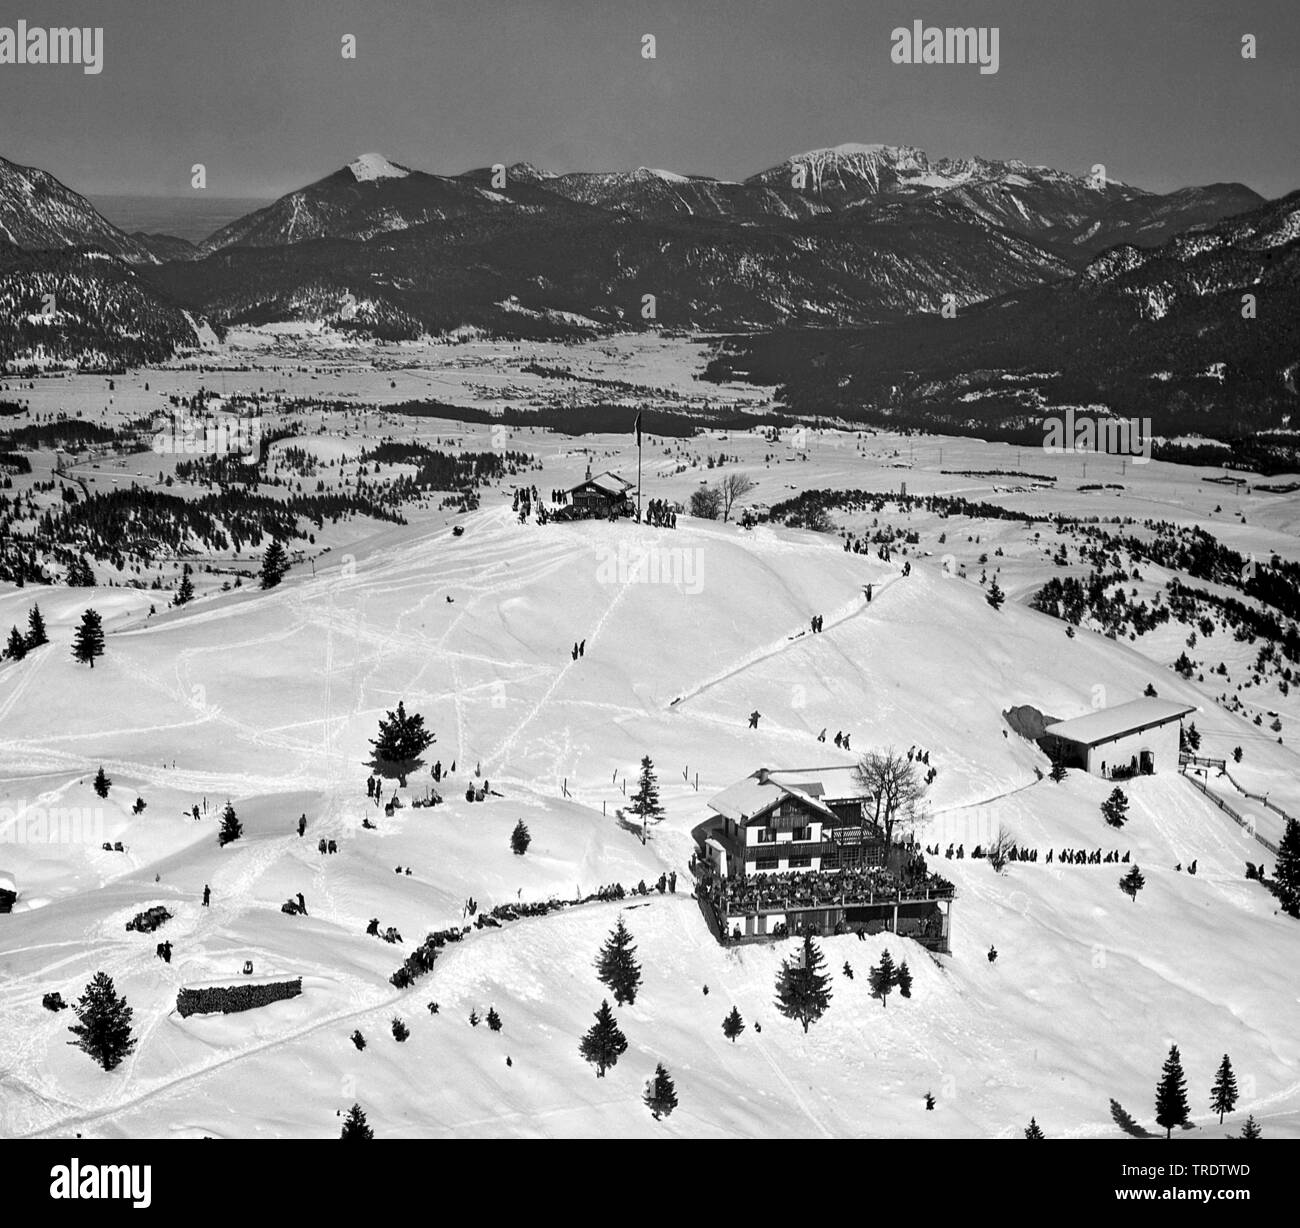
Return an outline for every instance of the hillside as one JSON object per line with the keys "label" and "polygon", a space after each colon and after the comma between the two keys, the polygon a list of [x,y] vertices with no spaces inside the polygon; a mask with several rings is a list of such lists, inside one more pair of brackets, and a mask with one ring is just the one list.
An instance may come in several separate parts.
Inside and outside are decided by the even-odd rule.
{"label": "hillside", "polygon": [[[1109,1097],[1149,1125],[1151,1088],[1171,1038],[1185,1055],[1197,1132],[1220,1132],[1205,1108],[1213,1066],[1226,1048],[1244,1076],[1242,1104],[1274,1138],[1300,1136],[1300,1063],[1289,1027],[1300,930],[1242,870],[1258,847],[1172,772],[1131,784],[1132,820],[1117,834],[1097,814],[1106,785],[1073,772],[1060,786],[1036,777],[1046,757],[1007,729],[1000,712],[1022,702],[1062,716],[1138,695],[1154,676],[1163,696],[1193,702],[1206,741],[1236,738],[1247,725],[1126,645],[1086,632],[1067,640],[1058,621],[1011,603],[995,613],[979,588],[918,559],[910,575],[819,534],[682,520],[676,533],[624,524],[520,524],[503,505],[463,516],[463,538],[436,521],[392,531],[270,592],[217,595],[149,620],[147,592],[42,590],[52,645],[0,669],[0,804],[19,822],[31,810],[104,811],[104,840],[122,840],[125,854],[74,844],[4,844],[1,868],[20,885],[19,911],[0,919],[0,959],[13,988],[0,1003],[0,1029],[20,1040],[0,1065],[5,1134],[336,1136],[335,1110],[359,1099],[379,1135],[769,1135],[779,1130],[828,1135],[1000,1136],[1021,1130],[1032,1112],[1051,1136],[1116,1136]],[[936,769],[922,842],[984,842],[1004,823],[1025,846],[1129,849],[1148,879],[1135,903],[1117,890],[1118,867],[1014,864],[1000,877],[984,861],[939,861],[958,887],[952,956],[933,959],[905,940],[825,940],[835,996],[829,1014],[806,1035],[771,1007],[774,970],[790,944],[723,950],[686,893],[689,834],[711,793],[763,765],[853,762],[815,737],[822,726],[851,729],[855,748],[925,746]],[[623,901],[647,979],[635,1006],[616,1011],[631,1048],[603,1081],[578,1059],[577,1040],[604,994],[589,964],[620,905],[597,903],[470,934],[406,992],[386,979],[423,933],[460,922],[467,895],[487,907],[652,880],[669,867],[679,874],[678,894]],[[383,814],[366,801],[362,763],[377,717],[403,697],[439,736],[427,758],[457,763],[441,806]],[[139,1049],[118,1074],[105,1075],[64,1042],[67,1019],[41,1010],[44,991],[72,999],[102,966],[135,1007]],[[249,1014],[181,1019],[171,1011],[180,985],[234,978],[246,958],[260,975],[303,976],[303,996]],[[612,820],[626,778],[647,752],[657,763],[668,813],[645,847]],[[109,649],[92,672],[74,664],[65,647],[77,611],[92,600],[104,611]],[[912,1000],[871,1001],[864,972],[885,944],[913,968]],[[125,919],[157,901],[172,909],[173,963],[154,958],[154,937],[124,933]],[[682,1108],[656,1125],[639,1101],[656,1060],[673,1070]],[[1250,752],[1257,770],[1300,780],[1293,750],[1261,740]],[[213,813],[230,797],[246,826],[243,840],[219,850]],[[733,1002],[751,1026],[733,1047],[719,1028]],[[522,816],[535,841],[523,859],[509,852],[508,833]],[[0,595],[0,625],[21,618],[30,594]],[[501,797],[465,802],[475,764]],[[363,933],[370,916],[403,933],[394,946]],[[493,1004],[505,1023],[500,1034],[465,1022]],[[105,804],[88,787],[101,761],[115,783]],[[680,583],[637,580],[640,550],[657,569]],[[301,890],[309,916],[283,916],[279,903]],[[412,1027],[405,1046],[388,1035],[394,1013]],[[197,823],[181,814],[206,797],[210,811]],[[315,851],[321,836],[340,842],[335,857]],[[823,635],[805,633],[812,613],[825,615]],[[358,1053],[347,1037],[358,1027],[371,1043]],[[408,799],[433,782],[413,776]],[[1196,877],[1173,870],[1197,857]]]}

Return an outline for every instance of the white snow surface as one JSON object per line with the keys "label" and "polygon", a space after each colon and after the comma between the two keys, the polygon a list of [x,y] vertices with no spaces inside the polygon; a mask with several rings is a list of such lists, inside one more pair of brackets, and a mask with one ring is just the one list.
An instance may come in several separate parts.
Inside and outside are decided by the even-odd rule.
{"label": "white snow surface", "polygon": [[349,164],[349,168],[359,182],[364,182],[387,178],[401,178],[410,175],[409,170],[391,162],[383,154],[371,152],[362,155]]}

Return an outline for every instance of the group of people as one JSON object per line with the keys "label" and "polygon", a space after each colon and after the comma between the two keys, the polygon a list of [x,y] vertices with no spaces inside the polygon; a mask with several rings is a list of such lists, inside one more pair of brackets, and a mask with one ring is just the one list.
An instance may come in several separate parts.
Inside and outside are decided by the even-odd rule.
{"label": "group of people", "polygon": [[881,896],[889,899],[901,896],[941,895],[951,892],[952,884],[927,869],[923,857],[916,855],[904,862],[897,874],[882,866],[834,870],[814,870],[767,875],[757,874],[741,879],[714,877],[704,885],[705,892],[713,896],[721,914],[825,905],[881,902]]}
{"label": "group of people", "polygon": [[811,629],[813,633],[820,633],[823,629],[823,615],[816,615],[811,618],[810,623]]}
{"label": "group of people", "polygon": [[644,513],[644,523],[656,527],[676,529],[677,510],[665,500],[659,499],[652,499],[647,503]]}
{"label": "group of people", "polygon": [[[845,750],[851,750],[850,739],[850,734],[838,730],[833,740],[835,745]],[[817,740],[823,744],[826,740],[826,727],[819,734]]]}
{"label": "group of people", "polygon": [[572,659],[576,661],[580,657],[585,656],[585,639],[574,643],[571,652]]}

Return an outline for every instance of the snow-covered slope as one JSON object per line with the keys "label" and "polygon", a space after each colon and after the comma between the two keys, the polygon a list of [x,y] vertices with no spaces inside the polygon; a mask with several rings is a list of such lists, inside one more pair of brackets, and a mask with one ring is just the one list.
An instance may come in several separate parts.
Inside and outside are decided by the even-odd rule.
{"label": "snow-covered slope", "polygon": [[[992,611],[981,588],[918,562],[910,575],[806,533],[680,520],[677,532],[602,523],[521,525],[502,507],[466,516],[463,538],[433,528],[395,530],[351,561],[265,592],[213,597],[145,626],[147,595],[118,590],[41,595],[53,643],[0,673],[0,805],[20,822],[37,810],[96,816],[124,854],[77,842],[8,844],[0,859],[21,890],[19,911],[0,919],[2,1129],[6,1134],[337,1135],[336,1109],[361,1101],[379,1135],[999,1135],[1022,1129],[1032,1112],[1050,1135],[1111,1135],[1110,1097],[1146,1121],[1159,1064],[1174,1039],[1188,1068],[1197,1126],[1219,1129],[1204,1109],[1214,1065],[1229,1050],[1243,1084],[1242,1105],[1274,1136],[1300,1134],[1300,1059],[1292,1026],[1300,930],[1241,869],[1260,852],[1211,805],[1173,774],[1133,783],[1131,822],[1116,834],[1098,816],[1106,786],[1073,772],[1060,786],[1036,777],[1042,754],[1006,730],[1000,711],[1027,702],[1061,717],[1137,695],[1155,671],[1136,651],[1012,605]],[[935,959],[903,939],[826,939],[835,997],[829,1014],[806,1035],[772,1008],[772,979],[788,945],[722,950],[686,893],[689,834],[711,793],[759,767],[853,761],[816,736],[823,726],[850,731],[854,747],[922,745],[938,770],[922,841],[981,843],[1004,824],[1041,859],[997,877],[983,860],[941,863],[958,886],[952,955]],[[483,905],[584,895],[609,882],[655,881],[662,868],[679,872],[679,894],[623,902],[647,977],[636,1005],[617,1011],[630,1051],[602,1081],[578,1058],[577,1041],[604,994],[590,963],[621,906],[598,903],[469,935],[408,991],[386,979],[425,932],[461,922],[467,896]],[[377,718],[403,698],[439,736],[427,759],[456,764],[441,806],[383,814],[366,800],[363,763]],[[47,990],[72,1000],[96,969],[108,970],[135,1009],[139,1048],[118,1073],[104,1074],[65,1042],[68,1019],[40,1009]],[[303,976],[303,996],[240,1016],[179,1018],[172,1009],[180,985],[237,977],[246,958],[260,975]],[[668,813],[645,848],[611,817],[643,753],[656,760]],[[1129,849],[1148,879],[1135,903],[1117,889],[1121,866],[1047,866],[1047,847]],[[66,641],[79,608],[92,601],[104,611],[109,649],[92,672],[71,662]],[[885,944],[915,975],[912,1000],[871,1001],[864,973]],[[661,1059],[675,1076],[682,1108],[658,1125],[639,1102],[645,1081]],[[124,921],[153,902],[169,906],[170,966]],[[230,797],[245,825],[244,839],[219,850],[214,812]],[[733,1002],[751,1026],[733,1047],[719,1027]],[[535,841],[522,859],[509,852],[509,831],[523,817]],[[465,802],[475,764],[501,797]],[[1205,704],[1196,687],[1164,676],[1161,695]],[[21,618],[28,593],[0,597],[0,625]],[[400,946],[364,935],[370,917],[403,933]],[[1196,719],[1207,736],[1236,718],[1206,708]],[[89,788],[99,762],[115,782],[103,804]],[[466,1022],[492,1005],[502,1014],[500,1034]],[[278,904],[301,890],[310,915],[285,916]],[[395,1014],[413,1030],[404,1046],[388,1033]],[[319,837],[338,840],[338,855],[318,854]],[[813,613],[825,617],[824,634],[804,633]]]}

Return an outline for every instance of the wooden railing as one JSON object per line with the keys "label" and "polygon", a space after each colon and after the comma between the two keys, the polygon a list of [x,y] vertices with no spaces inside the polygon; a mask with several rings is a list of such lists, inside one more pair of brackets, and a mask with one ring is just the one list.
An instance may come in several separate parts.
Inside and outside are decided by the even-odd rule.
{"label": "wooden railing", "polygon": [[1203,783],[1195,777],[1184,772],[1182,776],[1251,835],[1258,842],[1276,856],[1278,855],[1278,847],[1259,833],[1253,820],[1244,817],[1214,793]]}

